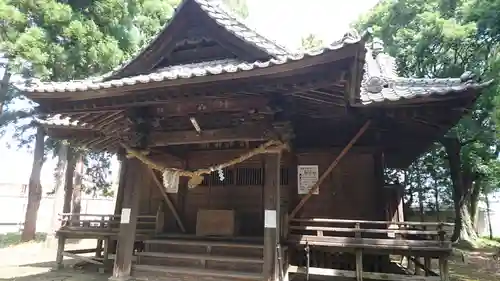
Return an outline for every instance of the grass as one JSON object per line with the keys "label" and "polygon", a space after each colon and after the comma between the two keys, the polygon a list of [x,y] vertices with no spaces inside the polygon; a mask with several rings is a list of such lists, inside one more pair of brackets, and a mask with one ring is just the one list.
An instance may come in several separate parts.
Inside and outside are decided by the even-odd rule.
{"label": "grass", "polygon": [[[15,232],[11,233],[0,234],[0,248],[4,248],[22,243],[21,240],[21,233]],[[45,241],[46,237],[46,233],[36,233],[34,242],[40,242]]]}
{"label": "grass", "polygon": [[481,237],[480,240],[483,240],[488,241],[494,243],[498,243],[497,247],[498,246],[500,246],[500,237],[493,237],[491,240],[490,238],[485,236],[486,237]]}

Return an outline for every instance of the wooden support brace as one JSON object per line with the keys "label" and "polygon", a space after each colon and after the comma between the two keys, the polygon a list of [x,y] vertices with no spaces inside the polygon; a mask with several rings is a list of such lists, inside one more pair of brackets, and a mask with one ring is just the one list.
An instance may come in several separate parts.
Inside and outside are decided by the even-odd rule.
{"label": "wooden support brace", "polygon": [[67,252],[62,252],[63,256],[66,256],[74,259],[79,260],[93,264],[99,265],[102,266],[103,264],[104,263],[95,260],[91,258],[83,256],[81,256]]}
{"label": "wooden support brace", "polygon": [[172,212],[182,232],[185,233],[186,231],[185,227],[175,207],[170,198],[164,189],[164,188],[153,169],[149,169],[154,180],[156,184],[164,198],[169,208]]}
{"label": "wooden support brace", "polygon": [[293,210],[289,216],[289,220],[294,219],[298,212],[317,189],[338,164],[345,155],[363,134],[367,130],[371,123],[371,120],[368,120],[340,153],[318,180],[309,190],[308,194],[305,195]]}
{"label": "wooden support brace", "polygon": [[[431,268],[426,267],[426,265],[421,263],[420,258],[416,257],[410,257],[409,259],[409,263],[411,260],[414,264],[415,270],[415,275],[420,275],[420,271],[423,271],[425,274],[425,276],[438,276],[438,274],[430,269]],[[419,274],[416,273],[419,272]]]}

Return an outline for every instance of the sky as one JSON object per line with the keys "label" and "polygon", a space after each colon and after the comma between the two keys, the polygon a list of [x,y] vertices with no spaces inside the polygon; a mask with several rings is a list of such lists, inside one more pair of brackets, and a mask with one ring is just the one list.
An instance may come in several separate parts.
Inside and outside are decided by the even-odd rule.
{"label": "sky", "polygon": [[[378,0],[351,0],[347,1],[337,0],[247,0],[249,16],[246,20],[247,24],[262,34],[291,49],[296,49],[300,47],[301,38],[309,34],[314,34],[326,43],[331,42],[341,37],[349,28],[349,24],[356,20],[361,14],[366,12],[378,2]],[[13,183],[26,184],[29,180],[32,158],[31,151],[8,148],[7,144],[11,141],[11,137],[7,135],[0,139],[0,183]],[[54,182],[53,175],[56,160],[49,158],[42,171],[42,185],[49,185]]]}

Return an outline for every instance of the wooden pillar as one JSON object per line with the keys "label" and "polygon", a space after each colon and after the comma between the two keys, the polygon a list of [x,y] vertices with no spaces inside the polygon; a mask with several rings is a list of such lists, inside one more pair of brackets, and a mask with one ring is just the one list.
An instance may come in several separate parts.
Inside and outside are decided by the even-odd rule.
{"label": "wooden pillar", "polygon": [[384,171],[385,164],[384,163],[384,157],[383,152],[377,149],[374,155],[374,161],[376,193],[377,201],[376,206],[377,210],[375,214],[373,214],[377,217],[373,219],[385,221],[383,220],[387,220],[385,215],[385,211],[387,207],[388,200],[387,199],[387,193],[384,189],[385,182]]}
{"label": "wooden pillar", "polygon": [[279,229],[281,216],[280,215],[280,166],[281,154],[277,153],[273,153],[264,155],[264,174],[265,178],[264,187],[264,244],[263,257],[264,255],[263,275],[265,281],[274,281],[278,280],[278,276],[279,268],[277,262],[277,246],[279,245],[280,241]]}
{"label": "wooden pillar", "polygon": [[127,159],[127,169],[133,169],[134,173],[128,173],[128,180],[124,185],[122,207],[120,226],[118,237],[118,246],[113,270],[113,274],[110,280],[129,280],[131,277],[131,271],[134,245],[136,234],[137,217],[139,212],[140,194],[141,182],[146,172],[148,176],[149,174],[144,165],[136,159]]}
{"label": "wooden pillar", "polygon": [[449,256],[441,256],[439,259],[440,276],[440,280],[443,281],[448,281],[450,280],[449,276],[448,257]]}
{"label": "wooden pillar", "polygon": [[124,186],[126,181],[127,169],[128,160],[123,152],[120,152],[118,156],[120,162],[119,173],[118,186],[117,195],[115,203],[115,208],[114,213],[115,215],[119,215],[121,213],[122,205],[124,194]]}
{"label": "wooden pillar", "polygon": [[[363,279],[363,253],[361,249],[356,249],[355,252],[356,261],[355,259],[356,276],[356,280],[358,281],[362,281]],[[356,239],[357,238],[361,238],[361,232],[357,231],[355,234]],[[358,230],[361,228],[360,223],[356,223],[356,224],[355,228]]]}
{"label": "wooden pillar", "polygon": [[57,254],[56,252],[56,269],[61,269],[64,267],[63,262],[63,254],[65,246],[65,243],[66,239],[64,235],[60,234],[59,235],[57,238],[58,240]]}
{"label": "wooden pillar", "polygon": [[[63,209],[62,213],[70,213],[71,211],[71,204],[73,191],[73,187],[74,173],[76,164],[76,160],[74,151],[72,147],[68,147],[68,151],[66,156],[67,158],[67,166],[65,171],[64,194]],[[71,216],[69,221],[73,220],[72,216]]]}
{"label": "wooden pillar", "polygon": [[[117,194],[115,201],[114,215],[120,215],[122,208],[122,204],[124,196],[124,189],[126,181],[127,171],[127,166],[128,162],[123,151],[118,153],[118,158],[120,162],[119,171],[118,187]],[[108,253],[116,253],[117,245],[117,241],[112,240],[108,243],[108,247],[107,249]],[[110,227],[114,227],[112,220],[110,220]]]}

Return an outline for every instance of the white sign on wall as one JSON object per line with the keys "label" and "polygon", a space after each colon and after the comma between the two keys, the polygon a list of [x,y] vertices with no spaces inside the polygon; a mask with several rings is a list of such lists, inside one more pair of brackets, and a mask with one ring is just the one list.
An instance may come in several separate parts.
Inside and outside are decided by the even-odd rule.
{"label": "white sign on wall", "polygon": [[126,224],[130,223],[130,219],[131,209],[129,208],[123,208],[121,214],[121,219],[120,223],[122,224]]}
{"label": "white sign on wall", "polygon": [[[318,165],[298,165],[298,194],[307,194],[309,193],[309,189],[314,186],[314,184],[318,181],[319,177],[319,172]],[[319,188],[318,188],[312,193],[315,194],[319,194]]]}
{"label": "white sign on wall", "polygon": [[264,227],[267,228],[276,228],[277,225],[276,220],[276,210],[265,210],[264,217]]}

